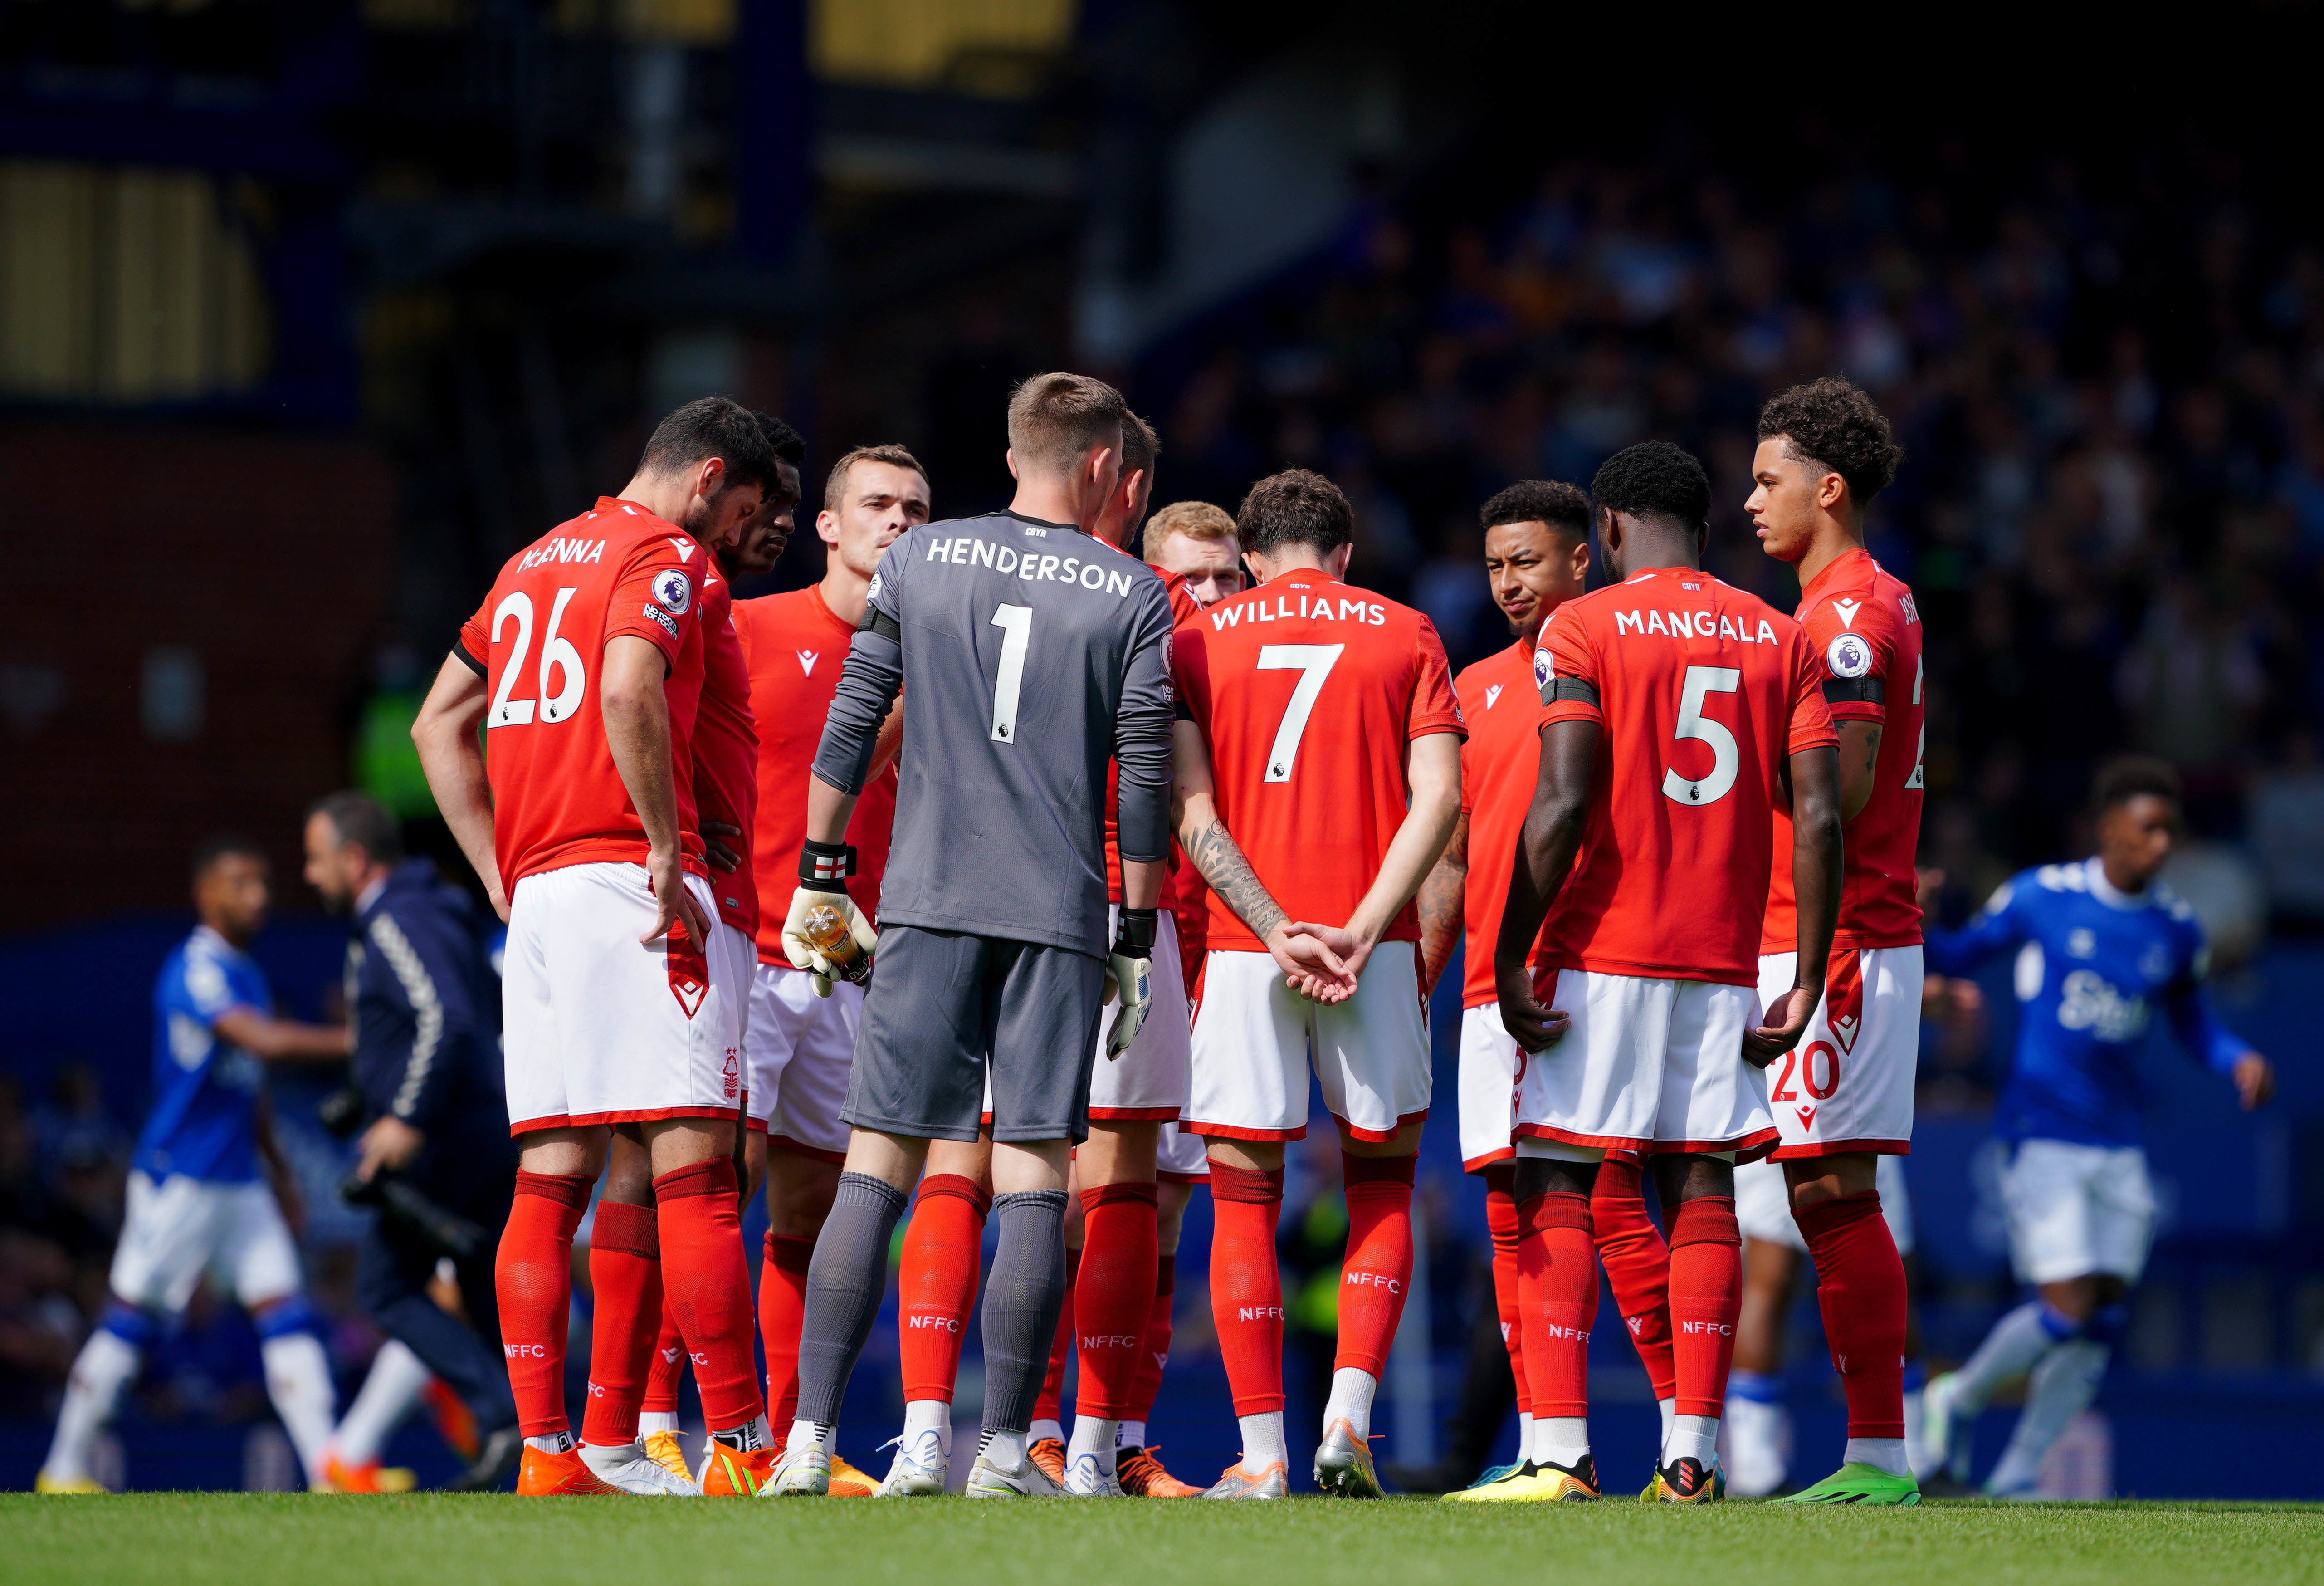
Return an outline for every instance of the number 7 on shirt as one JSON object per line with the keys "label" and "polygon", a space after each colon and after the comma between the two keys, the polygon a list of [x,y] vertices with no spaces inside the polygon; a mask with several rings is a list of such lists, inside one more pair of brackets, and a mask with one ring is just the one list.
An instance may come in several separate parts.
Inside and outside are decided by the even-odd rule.
{"label": "number 7 on shirt", "polygon": [[1269,751],[1268,769],[1262,780],[1268,783],[1287,782],[1314,707],[1332,670],[1344,650],[1345,645],[1285,644],[1263,646],[1256,662],[1256,669],[1290,669],[1303,673],[1292,694]]}

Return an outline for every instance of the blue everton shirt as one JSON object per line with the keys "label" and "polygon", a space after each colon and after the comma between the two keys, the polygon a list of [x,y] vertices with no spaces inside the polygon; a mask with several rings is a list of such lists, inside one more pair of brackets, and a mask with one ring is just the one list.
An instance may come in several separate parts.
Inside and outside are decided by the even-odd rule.
{"label": "blue everton shirt", "polygon": [[248,1182],[257,1177],[254,1117],[263,1082],[259,1060],[216,1035],[215,1021],[237,1008],[271,1015],[273,1004],[266,979],[255,962],[205,925],[171,954],[161,972],[154,992],[155,1030],[152,1060],[154,1105],[138,1140],[134,1166],[157,1180],[174,1174],[219,1182]]}
{"label": "blue everton shirt", "polygon": [[2079,863],[2043,866],[2022,872],[1999,888],[1976,917],[1957,932],[1932,927],[1925,933],[1925,965],[1935,973],[1963,976],[1991,957],[2015,949],[2015,989],[2020,1006],[2015,1064],[1996,1111],[1997,1131],[2006,1139],[2042,1138],[2107,1147],[2138,1146],[2144,1093],[2134,1062],[2159,1002],[2186,1050],[2217,1072],[2227,1074],[2250,1048],[2218,1020],[2204,988],[2209,955],[2200,926],[2185,901],[2159,881],[2140,894],[2126,894],[2108,883],[2098,859]]}

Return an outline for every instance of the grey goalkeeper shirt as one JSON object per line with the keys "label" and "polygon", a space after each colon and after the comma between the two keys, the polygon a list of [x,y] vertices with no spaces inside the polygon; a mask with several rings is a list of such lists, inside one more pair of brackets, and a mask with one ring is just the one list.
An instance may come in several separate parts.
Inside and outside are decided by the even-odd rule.
{"label": "grey goalkeeper shirt", "polygon": [[878,729],[900,688],[908,695],[896,813],[881,901],[881,923],[961,931],[1102,955],[1107,948],[1108,894],[1103,832],[1109,757],[1119,761],[1119,844],[1126,861],[1158,862],[1167,855],[1171,743],[1170,611],[1164,582],[1147,566],[1074,528],[1001,513],[917,527],[885,551],[872,584],[865,618],[853,637],[814,764],[816,777],[845,792],[863,788]]}

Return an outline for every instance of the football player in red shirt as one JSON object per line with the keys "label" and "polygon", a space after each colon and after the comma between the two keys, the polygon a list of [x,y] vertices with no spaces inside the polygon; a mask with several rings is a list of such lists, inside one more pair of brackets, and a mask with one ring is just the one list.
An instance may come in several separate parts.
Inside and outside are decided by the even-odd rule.
{"label": "football player in red shirt", "polygon": [[[715,906],[704,870],[691,775],[690,736],[704,675],[698,627],[710,547],[741,530],[778,475],[753,415],[725,399],[701,399],[662,420],[628,485],[512,558],[447,661],[413,729],[437,805],[511,927],[503,975],[505,1071],[512,1131],[523,1140],[516,1198],[498,1253],[503,1341],[525,1440],[520,1493],[691,1491],[632,1440],[614,1448],[576,1448],[565,1415],[562,1387],[571,1242],[616,1127],[642,1140],[650,1157],[656,1211],[618,1206],[598,1219],[595,1240],[641,1255],[658,1248],[715,1439],[713,1487],[750,1485],[772,1460],[752,1351],[749,1284],[740,1243],[733,1165],[742,997],[707,957]],[[653,1329],[601,1316],[592,1366],[632,1396],[645,1377]]]}
{"label": "football player in red shirt", "polygon": [[[1175,1266],[1184,1220],[1195,1185],[1207,1182],[1210,1169],[1203,1140],[1174,1119],[1161,1123],[1156,1152],[1157,1192],[1157,1268],[1152,1308],[1148,1315],[1138,1373],[1119,1436],[1118,1475],[1126,1495],[1176,1498],[1199,1496],[1203,1489],[1176,1480],[1161,1465],[1157,1450],[1147,1445],[1147,1420],[1158,1396],[1174,1327]],[[1245,585],[1232,516],[1209,503],[1185,502],[1161,509],[1146,523],[1144,558],[1170,582],[1175,605],[1181,589],[1201,607],[1240,593]],[[1204,961],[1209,892],[1199,872],[1174,842],[1174,865],[1166,881],[1162,902],[1174,925],[1184,983],[1190,1000]]]}
{"label": "football player in red shirt", "polygon": [[[861,620],[878,557],[904,532],[929,520],[930,487],[918,460],[899,446],[857,447],[836,460],[827,478],[816,530],[827,548],[825,576],[810,587],[737,603],[733,609],[759,730],[752,864],[761,876],[794,876],[804,831],[810,767],[851,636]],[[781,917],[763,908],[757,923],[747,1054],[752,1148],[765,1173],[769,1223],[759,1295],[761,1330],[768,1364],[770,1417],[779,1435],[790,1427],[798,1392],[797,1366],[807,1261],[835,1194],[849,1131],[840,1120],[862,1000],[862,987],[793,968],[780,945]],[[893,770],[882,770],[859,800],[848,831],[860,860],[849,890],[867,917],[875,917],[896,798]],[[877,1482],[835,1454],[828,1491],[835,1496],[871,1496]],[[899,708],[887,736],[890,755],[902,715]]]}
{"label": "football player in red shirt", "polygon": [[[1696,459],[1667,442],[1646,442],[1616,454],[1592,482],[1612,586],[1562,605],[1545,628],[1534,671],[1544,705],[1537,788],[1518,844],[1495,954],[1496,988],[1506,1027],[1529,1054],[1517,1098],[1520,1317],[1536,1423],[1519,1471],[1471,1497],[1567,1500],[1600,1494],[1587,1435],[1587,1338],[1599,1304],[1591,1191],[1610,1148],[1650,1155],[1667,1221],[1677,1404],[1648,1498],[1692,1503],[1717,1496],[1715,1448],[1740,1291],[1731,1165],[1776,1142],[1762,1066],[1796,1044],[1821,992],[1840,870],[1835,740],[1812,646],[1796,624],[1700,570],[1710,504],[1709,481]],[[1777,808],[1788,800],[1794,815],[1799,979],[1760,1016],[1757,955]],[[1556,972],[1550,1007],[1537,1001],[1536,953]]]}
{"label": "football player in red shirt", "polygon": [[[1460,672],[1453,685],[1471,735],[1462,747],[1462,809],[1449,843],[1417,897],[1425,986],[1433,987],[1466,935],[1457,1105],[1462,1166],[1486,1182],[1496,1306],[1516,1388],[1521,1451],[1531,1434],[1530,1400],[1523,1373],[1516,1281],[1517,1216],[1513,1199],[1514,1107],[1521,1051],[1504,1028],[1494,998],[1492,955],[1510,858],[1531,797],[1538,757],[1538,702],[1532,680],[1534,650],[1542,625],[1557,607],[1583,592],[1590,561],[1591,503],[1585,492],[1561,482],[1523,481],[1499,493],[1480,509],[1488,584],[1516,639],[1508,648]],[[1397,1472],[1398,1486],[1415,1491],[1442,1491],[1472,1483],[1506,1415],[1506,1396],[1495,1391],[1488,1416],[1462,1417],[1443,1467]]]}
{"label": "football player in red shirt", "polygon": [[1198,605],[1206,607],[1243,591],[1246,584],[1232,515],[1205,501],[1177,502],[1157,511],[1145,526],[1142,552],[1148,564],[1182,578]]}
{"label": "football player in red shirt", "polygon": [[[1352,547],[1352,514],[1342,492],[1323,477],[1296,469],[1255,484],[1237,518],[1240,545],[1260,582],[1252,591],[1218,603],[1174,634],[1181,724],[1176,749],[1182,842],[1213,890],[1203,982],[1194,1017],[1189,1129],[1207,1138],[1216,1225],[1212,1258],[1213,1306],[1241,1429],[1242,1456],[1210,1496],[1271,1498],[1285,1491],[1288,1458],[1282,1421],[1282,1303],[1275,1246],[1285,1141],[1305,1136],[1310,1057],[1342,1136],[1350,1227],[1338,1303],[1339,1346],[1314,1477],[1326,1492],[1379,1496],[1368,1445],[1370,1406],[1405,1297],[1412,1260],[1410,1203],[1417,1142],[1431,1098],[1413,899],[1458,818],[1462,725],[1442,645],[1425,616],[1342,582]],[[1296,928],[1326,944],[1357,982],[1320,1002],[1296,993],[1278,967],[1282,936]]]}
{"label": "football player in red shirt", "polygon": [[[1911,591],[1863,548],[1864,512],[1891,480],[1902,456],[1887,421],[1866,393],[1843,379],[1825,378],[1780,393],[1761,411],[1749,512],[1767,555],[1795,566],[1803,590],[1796,614],[1818,656],[1818,678],[1840,737],[1840,811],[1846,831],[1843,883],[1823,998],[1799,1046],[1769,1071],[1770,1100],[1782,1139],[1774,1161],[1738,1174],[1738,1210],[1757,1257],[1790,1266],[1789,1242],[1803,1242],[1814,1266],[1825,1334],[1849,1403],[1848,1440],[1840,1469],[1786,1501],[1890,1504],[1915,1502],[1919,1492],[1906,1456],[1904,1376],[1909,1311],[1904,1267],[1884,1207],[1877,1163],[1909,1151],[1923,982],[1915,864],[1923,782],[1923,630]],[[1761,995],[1771,998],[1794,980],[1791,822],[1780,810],[1759,965]]]}
{"label": "football player in red shirt", "polygon": [[[787,718],[779,702],[756,704],[732,604],[731,581],[770,571],[793,531],[805,441],[785,420],[761,412],[756,418],[776,458],[778,478],[757,514],[734,540],[714,549],[716,570],[706,583],[702,623],[706,647],[702,706],[694,737],[694,770],[708,867],[720,908],[717,931],[731,983],[749,988],[755,979],[758,902],[749,833],[756,826],[761,749],[756,720],[779,729]],[[677,1474],[687,1473],[678,1434],[677,1395],[687,1356],[675,1318],[665,1305],[637,1428],[649,1455]],[[755,1116],[760,1080],[753,1071],[753,1056],[767,1039],[766,1018],[750,1019],[746,1009],[741,1068],[752,1111],[742,1166],[747,1200],[766,1173],[765,1139]],[[616,1137],[601,1200],[651,1205],[650,1176],[641,1149]],[[634,1268],[592,1245],[593,1298],[598,1306],[625,1302],[630,1271],[651,1268],[653,1287],[659,1289],[658,1262],[637,1262]],[[770,1425],[783,1426],[784,1357],[770,1339],[768,1347]],[[759,1297],[761,1336],[768,1337],[770,1306],[779,1305],[781,1286],[762,1280]],[[592,1395],[593,1416],[611,1396]],[[585,1443],[599,1441],[585,1429]]]}

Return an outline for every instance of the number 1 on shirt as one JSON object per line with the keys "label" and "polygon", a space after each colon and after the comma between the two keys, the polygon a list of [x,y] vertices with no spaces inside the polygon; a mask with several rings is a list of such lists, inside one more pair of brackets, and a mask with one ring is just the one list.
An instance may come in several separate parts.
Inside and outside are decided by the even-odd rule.
{"label": "number 1 on shirt", "polygon": [[1307,724],[1328,676],[1346,645],[1264,645],[1256,662],[1256,669],[1297,669],[1303,674],[1291,696],[1269,752],[1268,768],[1262,780],[1266,783],[1287,783]]}
{"label": "number 1 on shirt", "polygon": [[1030,607],[1005,603],[999,604],[990,622],[1003,630],[1004,635],[996,677],[991,739],[995,742],[1014,742],[1022,675],[1028,645],[1033,613]]}

